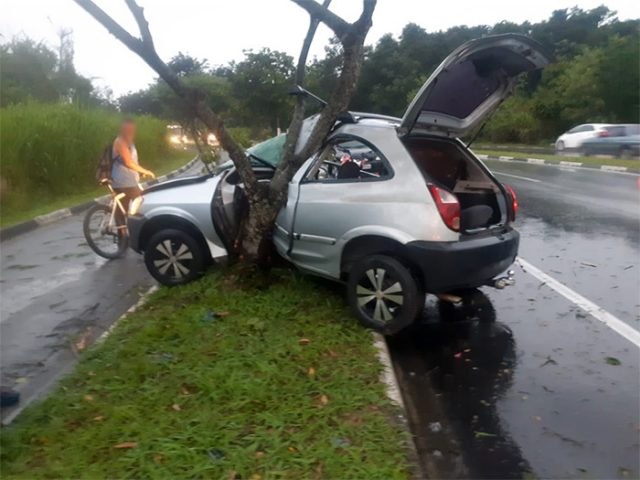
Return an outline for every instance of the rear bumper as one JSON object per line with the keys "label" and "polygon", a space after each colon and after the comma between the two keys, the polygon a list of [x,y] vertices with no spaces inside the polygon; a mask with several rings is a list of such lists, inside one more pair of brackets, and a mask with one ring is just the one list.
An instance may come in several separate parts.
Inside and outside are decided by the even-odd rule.
{"label": "rear bumper", "polygon": [[129,234],[129,247],[136,252],[141,253],[140,246],[140,236],[142,228],[146,220],[145,216],[137,215],[129,215],[127,222]]}
{"label": "rear bumper", "polygon": [[410,261],[419,268],[427,291],[433,293],[439,293],[461,288],[473,288],[483,285],[489,280],[506,270],[513,263],[518,252],[519,240],[518,232],[510,228],[500,233],[476,238],[465,239],[455,242],[435,242],[419,241],[411,242],[406,245]]}

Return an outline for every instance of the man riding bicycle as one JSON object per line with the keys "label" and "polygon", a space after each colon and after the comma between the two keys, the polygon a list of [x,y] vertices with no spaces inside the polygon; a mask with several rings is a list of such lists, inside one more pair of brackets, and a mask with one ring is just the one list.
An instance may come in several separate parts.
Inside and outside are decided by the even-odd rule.
{"label": "man riding bicycle", "polygon": [[[140,175],[155,178],[155,174],[139,165],[137,151],[134,143],[136,132],[136,123],[131,119],[126,119],[121,123],[119,134],[114,141],[112,147],[112,152],[113,164],[111,174],[112,187],[116,193],[121,193],[125,194],[121,201],[123,207],[127,212],[131,200],[137,197],[141,194],[139,183]],[[118,208],[116,211],[118,225],[124,223],[123,214]]]}

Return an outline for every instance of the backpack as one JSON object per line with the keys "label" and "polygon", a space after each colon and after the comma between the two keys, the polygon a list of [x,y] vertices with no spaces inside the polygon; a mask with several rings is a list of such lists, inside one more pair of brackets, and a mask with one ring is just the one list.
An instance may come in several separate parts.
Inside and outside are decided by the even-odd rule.
{"label": "backpack", "polygon": [[114,161],[112,154],[112,144],[108,144],[104,149],[100,157],[99,158],[96,173],[96,179],[100,184],[104,181],[112,181],[112,169]]}

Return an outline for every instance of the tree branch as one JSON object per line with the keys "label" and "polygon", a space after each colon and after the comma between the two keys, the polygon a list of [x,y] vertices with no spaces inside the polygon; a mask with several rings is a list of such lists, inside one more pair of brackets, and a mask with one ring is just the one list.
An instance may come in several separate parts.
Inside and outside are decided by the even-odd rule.
{"label": "tree branch", "polygon": [[125,0],[126,3],[134,18],[135,19],[139,29],[142,41],[145,44],[151,49],[155,49],[152,35],[151,34],[148,23],[144,15],[144,9],[138,5],[134,0]]}
{"label": "tree branch", "polygon": [[[304,120],[306,99],[304,95],[300,94],[296,96],[296,102],[290,123],[287,132],[287,136],[285,144],[283,148],[283,159],[278,166],[270,184],[270,193],[273,201],[279,201],[276,197],[281,196],[292,174],[291,170],[297,169],[298,165],[295,159],[295,150]],[[297,65],[295,79],[295,85],[302,85],[304,81],[309,50],[320,22],[319,18],[310,15],[309,26],[302,45]],[[332,0],[323,0],[322,8],[328,8]]]}
{"label": "tree branch", "polygon": [[156,52],[150,30],[142,9],[134,0],[125,0],[138,25],[142,39],[134,37],[91,0],[73,0],[101,24],[113,35],[126,46],[135,53],[151,67],[185,103],[195,116],[199,118],[206,127],[215,134],[221,145],[228,153],[240,175],[245,185],[245,190],[250,201],[256,201],[255,193],[258,187],[257,181],[250,162],[244,153],[244,149],[239,146],[228,133],[221,118],[209,108],[206,95],[201,91],[185,84],[175,73],[159,56]]}
{"label": "tree branch", "polygon": [[312,0],[291,0],[305,10],[306,10],[312,19],[317,19],[328,26],[335,34],[338,38],[342,39],[342,37],[348,33],[350,24],[340,17],[332,12],[326,7],[317,3],[316,1]]}

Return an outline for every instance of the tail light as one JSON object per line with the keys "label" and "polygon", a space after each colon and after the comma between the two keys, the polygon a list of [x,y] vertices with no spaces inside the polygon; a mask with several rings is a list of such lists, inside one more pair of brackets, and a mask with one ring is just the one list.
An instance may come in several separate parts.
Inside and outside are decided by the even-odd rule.
{"label": "tail light", "polygon": [[515,222],[517,211],[518,213],[519,206],[516,194],[514,190],[511,186],[507,184],[503,184],[508,194],[509,200],[511,201],[510,220]]}
{"label": "tail light", "polygon": [[609,136],[609,132],[607,130],[603,130],[599,132],[598,133],[598,137],[607,137]]}
{"label": "tail light", "polygon": [[448,191],[432,184],[428,184],[428,188],[436,204],[438,210],[445,224],[452,230],[459,231],[460,227],[460,205],[458,200],[455,195]]}

